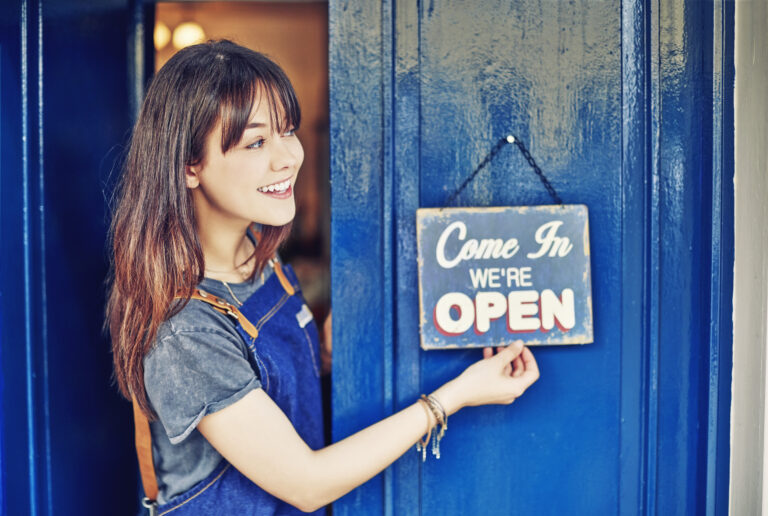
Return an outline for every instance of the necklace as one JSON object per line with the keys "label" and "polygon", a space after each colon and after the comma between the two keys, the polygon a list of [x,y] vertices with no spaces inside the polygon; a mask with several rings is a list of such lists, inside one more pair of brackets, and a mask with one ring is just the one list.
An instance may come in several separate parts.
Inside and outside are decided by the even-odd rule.
{"label": "necklace", "polygon": [[244,281],[249,275],[249,265],[253,258],[253,252],[255,251],[255,247],[248,237],[245,238],[250,244],[252,248],[247,260],[240,265],[228,270],[213,269],[206,267],[204,269],[205,272],[209,272],[223,274],[227,274],[238,273]]}
{"label": "necklace", "polygon": [[204,270],[205,272],[209,272],[223,274],[231,274],[236,273],[240,275],[243,280],[247,278],[249,274],[248,267],[248,263],[249,261],[235,268],[228,270],[222,270],[207,268],[207,266]]}
{"label": "necklace", "polygon": [[227,282],[223,281],[222,282],[234,300],[238,305],[239,306],[243,306],[243,302],[240,301],[236,296],[233,291],[230,287]]}
{"label": "necklace", "polygon": [[[246,238],[253,248],[249,257],[244,263],[230,270],[221,270],[205,267],[205,272],[211,272],[221,274],[227,274],[238,273],[244,281],[249,275],[249,264],[253,258],[253,252],[255,248],[249,238]],[[223,284],[238,306],[242,306],[243,302],[239,300],[227,282],[223,280],[218,280]]]}

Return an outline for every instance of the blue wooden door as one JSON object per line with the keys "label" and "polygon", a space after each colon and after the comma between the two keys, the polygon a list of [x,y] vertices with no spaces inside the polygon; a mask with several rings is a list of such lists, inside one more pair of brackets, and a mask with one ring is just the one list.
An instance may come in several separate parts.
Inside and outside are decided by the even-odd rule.
{"label": "blue wooden door", "polygon": [[[466,409],[452,418],[441,458],[421,464],[414,451],[334,505],[337,514],[725,514],[727,509],[730,317],[732,130],[732,5],[681,0],[528,2],[434,0],[369,3],[335,0],[330,3],[332,175],[332,265],[334,322],[333,427],[336,440],[402,407],[459,373],[480,355],[479,351],[421,351],[419,347],[415,209],[441,206],[498,139],[512,132],[523,139],[565,202],[587,204],[590,218],[595,342],[584,346],[536,348],[542,378],[514,406]],[[549,204],[548,194],[511,145],[457,199],[462,207]]]}
{"label": "blue wooden door", "polygon": [[111,358],[108,341],[102,330],[107,263],[106,232],[109,219],[108,200],[119,169],[119,160],[131,126],[128,80],[129,1],[125,0],[17,0],[0,2],[0,240],[3,249],[0,264],[0,445],[1,478],[0,515],[136,514],[138,486],[129,405],[120,399],[111,379]]}

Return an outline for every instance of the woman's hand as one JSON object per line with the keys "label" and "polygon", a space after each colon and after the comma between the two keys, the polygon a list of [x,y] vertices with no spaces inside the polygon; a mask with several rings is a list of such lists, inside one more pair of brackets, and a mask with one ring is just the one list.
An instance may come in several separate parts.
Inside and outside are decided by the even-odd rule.
{"label": "woman's hand", "polygon": [[504,348],[498,348],[494,356],[492,348],[483,348],[483,359],[471,365],[458,377],[442,386],[432,394],[441,402],[446,411],[451,414],[463,407],[491,404],[510,404],[539,378],[539,369],[532,352],[518,340]]}

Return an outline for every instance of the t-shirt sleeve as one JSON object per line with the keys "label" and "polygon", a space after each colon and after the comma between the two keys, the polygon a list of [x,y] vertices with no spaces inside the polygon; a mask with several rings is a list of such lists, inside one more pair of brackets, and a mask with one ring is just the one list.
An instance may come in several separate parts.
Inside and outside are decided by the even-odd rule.
{"label": "t-shirt sleeve", "polygon": [[175,331],[159,339],[144,361],[145,385],[149,399],[171,443],[176,444],[181,442],[193,431],[204,416],[222,409],[236,402],[252,390],[261,386],[260,382],[244,353],[237,336],[217,328],[195,328]]}

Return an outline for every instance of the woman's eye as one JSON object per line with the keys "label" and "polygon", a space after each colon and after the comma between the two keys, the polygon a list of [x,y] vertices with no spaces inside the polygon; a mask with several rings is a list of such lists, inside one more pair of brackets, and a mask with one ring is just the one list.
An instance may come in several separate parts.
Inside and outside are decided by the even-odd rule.
{"label": "woman's eye", "polygon": [[250,149],[255,149],[260,148],[264,145],[265,141],[263,138],[261,138],[246,147]]}
{"label": "woman's eye", "polygon": [[282,135],[285,136],[294,136],[295,134],[296,129],[294,128],[290,128]]}

